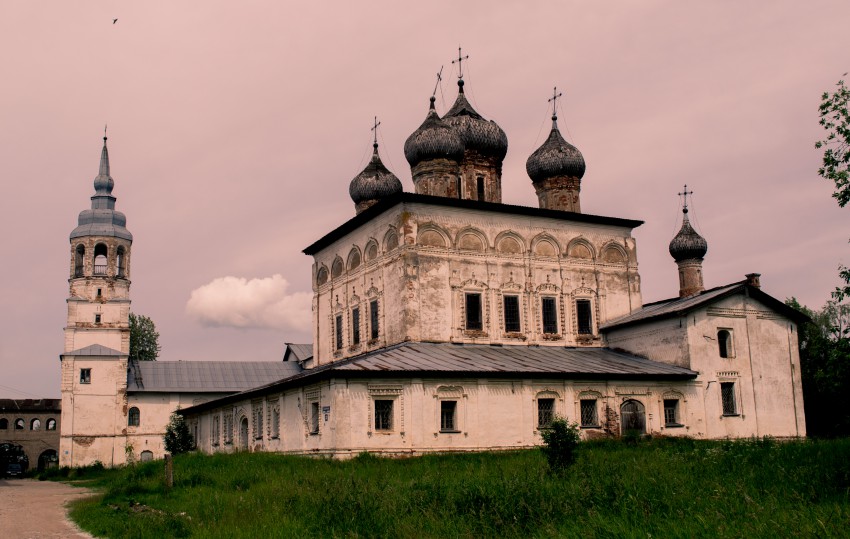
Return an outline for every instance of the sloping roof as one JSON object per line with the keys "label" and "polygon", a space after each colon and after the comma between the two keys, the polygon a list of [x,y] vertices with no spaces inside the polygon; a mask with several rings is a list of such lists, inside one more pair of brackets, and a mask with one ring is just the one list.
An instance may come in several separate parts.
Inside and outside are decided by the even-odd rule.
{"label": "sloping roof", "polygon": [[127,390],[131,392],[237,392],[260,386],[295,375],[303,370],[297,362],[248,362],[188,361],[184,362],[154,361],[132,361],[128,369]]}
{"label": "sloping roof", "polygon": [[286,343],[286,349],[284,353],[283,361],[303,361],[313,357],[313,347],[312,343],[306,344]]}
{"label": "sloping roof", "polygon": [[673,298],[644,305],[641,309],[619,318],[609,321],[600,327],[601,331],[628,326],[659,319],[680,317],[695,309],[699,308],[736,294],[746,294],[792,320],[801,321],[809,319],[805,315],[767,294],[757,287],[747,284],[747,280],[706,290],[699,294],[682,298]]}
{"label": "sloping roof", "polygon": [[62,355],[67,356],[125,356],[129,355],[117,350],[98,344],[94,344],[62,354]]}
{"label": "sloping roof", "polygon": [[306,370],[291,377],[264,386],[185,409],[189,413],[212,408],[253,396],[335,377],[390,377],[429,376],[462,377],[466,376],[487,377],[506,377],[527,376],[540,378],[680,380],[696,378],[697,371],[653,361],[630,354],[605,348],[581,348],[469,345],[442,343],[403,343],[345,360]]}
{"label": "sloping roof", "polygon": [[61,409],[61,399],[0,399],[0,413],[23,412],[46,412],[50,411],[58,413]]}
{"label": "sloping roof", "polygon": [[377,203],[353,217],[306,248],[302,252],[308,255],[315,254],[325,247],[398,204],[412,203],[487,211],[496,213],[540,217],[567,221],[618,226],[629,228],[634,228],[642,225],[644,221],[594,215],[542,208],[446,197],[425,195],[413,193],[402,192],[382,199]]}

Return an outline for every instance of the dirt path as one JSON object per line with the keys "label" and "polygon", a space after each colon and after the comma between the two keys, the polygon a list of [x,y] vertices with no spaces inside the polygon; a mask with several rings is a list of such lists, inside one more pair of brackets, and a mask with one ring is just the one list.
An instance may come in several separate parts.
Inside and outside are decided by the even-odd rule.
{"label": "dirt path", "polygon": [[4,539],[91,538],[91,536],[77,529],[67,518],[66,502],[90,495],[91,491],[56,482],[25,479],[21,480],[0,480],[0,534]]}

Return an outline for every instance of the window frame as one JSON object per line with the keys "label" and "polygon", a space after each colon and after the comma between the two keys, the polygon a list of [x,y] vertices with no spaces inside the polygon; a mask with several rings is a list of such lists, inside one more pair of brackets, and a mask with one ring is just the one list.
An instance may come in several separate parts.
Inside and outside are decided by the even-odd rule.
{"label": "window frame", "polygon": [[[440,427],[439,432],[444,433],[460,433],[458,421],[458,400],[453,398],[439,399],[440,413],[439,417],[440,419]],[[446,424],[446,405],[451,404],[451,425],[447,427]]]}
{"label": "window frame", "polygon": [[[574,302],[576,317],[576,333],[580,336],[590,336],[594,335],[593,314],[593,307],[592,300],[588,298],[577,298]],[[580,305],[587,308],[580,308]]]}
{"label": "window frame", "polygon": [[361,341],[360,324],[360,307],[354,307],[351,311],[352,333],[352,345],[354,346],[359,345]]}
{"label": "window frame", "polygon": [[740,414],[738,403],[736,382],[732,381],[719,381],[720,387],[721,408],[723,417],[732,417],[739,416]]}
{"label": "window frame", "polygon": [[369,308],[370,310],[369,314],[370,318],[370,340],[374,341],[378,339],[380,335],[379,308],[379,304],[378,299],[372,299],[369,304],[370,306]]}
{"label": "window frame", "polygon": [[[579,398],[579,414],[580,428],[600,428],[598,404],[599,399],[595,396],[591,397],[589,396],[584,398]],[[586,407],[592,411],[591,421],[585,421],[586,415]]]}
{"label": "window frame", "polygon": [[7,430],[10,428],[8,427],[9,423],[7,418],[0,418],[0,430]]}
{"label": "window frame", "polygon": [[[134,407],[129,408],[128,413],[128,427],[140,427],[140,411],[138,407],[132,406]],[[133,421],[134,417],[134,410],[135,412],[135,422]]]}
{"label": "window frame", "polygon": [[42,430],[41,425],[41,420],[38,418],[33,418],[30,422],[30,431],[38,431]]}
{"label": "window frame", "polygon": [[[522,331],[521,326],[521,318],[520,299],[518,294],[503,294],[503,315],[504,329],[505,333],[519,333]],[[514,304],[509,310],[509,301]],[[509,326],[509,322],[513,322],[510,327]],[[515,320],[510,319],[515,317]]]}
{"label": "window frame", "polygon": [[[541,309],[541,327],[543,335],[559,335],[558,326],[558,304],[556,296],[547,296],[540,297]],[[548,305],[551,309],[547,308]]]}
{"label": "window frame", "polygon": [[[557,410],[556,397],[549,395],[536,398],[537,404],[537,422],[536,422],[538,430],[550,429],[557,415]],[[544,410],[542,405],[543,401],[547,403],[551,406],[548,410]],[[549,416],[544,418],[544,415]]]}
{"label": "window frame", "polygon": [[25,430],[26,426],[26,423],[23,418],[16,418],[14,422],[14,429],[12,430]]}
{"label": "window frame", "polygon": [[335,315],[334,320],[335,351],[341,351],[343,348],[343,315],[340,313]]}
{"label": "window frame", "polygon": [[[483,293],[476,291],[464,292],[464,329],[467,331],[483,331]],[[474,297],[477,302],[477,308],[473,309],[470,309],[471,305],[470,302]],[[472,312],[477,313],[477,320],[471,317]]]}
{"label": "window frame", "polygon": [[320,402],[316,400],[310,402],[309,432],[310,435],[316,435],[320,434],[321,426],[321,409]]}
{"label": "window frame", "polygon": [[734,334],[731,328],[718,328],[717,332],[718,352],[720,357],[726,359],[731,359],[735,358]]}
{"label": "window frame", "polygon": [[57,420],[54,418],[48,418],[46,422],[45,423],[45,430],[49,431],[53,431],[57,430]]}
{"label": "window frame", "polygon": [[678,398],[663,398],[662,404],[664,423],[665,428],[675,428],[684,426],[681,422],[681,400]]}
{"label": "window frame", "polygon": [[91,384],[91,380],[92,368],[81,368],[80,370],[79,383],[89,385]]}
{"label": "window frame", "polygon": [[[385,398],[377,398],[373,399],[373,418],[372,425],[375,432],[384,433],[395,431],[395,420],[394,416],[395,410],[394,399],[387,398],[383,396]],[[379,410],[379,403],[383,404],[380,406],[388,406],[388,409],[384,410]],[[379,425],[379,414],[382,414],[381,420],[383,421]]]}

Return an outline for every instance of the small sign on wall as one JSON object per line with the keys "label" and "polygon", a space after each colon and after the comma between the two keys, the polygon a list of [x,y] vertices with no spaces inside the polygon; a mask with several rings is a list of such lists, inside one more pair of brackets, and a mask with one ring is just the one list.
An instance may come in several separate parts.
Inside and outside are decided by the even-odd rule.
{"label": "small sign on wall", "polygon": [[322,406],[322,411],[324,415],[324,420],[326,423],[329,419],[329,415],[331,408],[330,406]]}

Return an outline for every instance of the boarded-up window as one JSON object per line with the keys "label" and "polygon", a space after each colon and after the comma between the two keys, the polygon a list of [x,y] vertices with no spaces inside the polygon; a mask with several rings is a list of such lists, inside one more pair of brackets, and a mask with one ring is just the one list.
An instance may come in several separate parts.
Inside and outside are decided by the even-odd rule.
{"label": "boarded-up window", "polygon": [[466,330],[482,330],[483,326],[482,322],[481,299],[481,294],[477,293],[468,293],[465,295],[466,319]]}
{"label": "boarded-up window", "polygon": [[737,410],[735,394],[735,386],[734,382],[720,382],[721,389],[722,407],[723,415],[737,415]]}
{"label": "boarded-up window", "polygon": [[382,431],[392,430],[393,400],[374,400],[375,408],[375,430],[384,430]]}
{"label": "boarded-up window", "polygon": [[534,250],[535,254],[540,256],[551,257],[556,257],[557,251],[553,244],[548,241],[544,240],[539,242],[535,245]]}
{"label": "boarded-up window", "polygon": [[419,236],[418,243],[423,246],[440,247],[445,247],[446,243],[442,235],[434,230],[424,230]]}
{"label": "boarded-up window", "polygon": [[542,316],[543,334],[558,334],[557,311],[556,300],[552,297],[545,297],[541,298],[542,310]]}
{"label": "boarded-up window", "polygon": [[576,313],[578,329],[578,334],[588,335],[593,333],[592,318],[591,304],[590,300],[580,299],[576,301]]}
{"label": "boarded-up window", "polygon": [[581,399],[580,404],[581,426],[584,427],[595,427],[599,425],[597,411],[597,399]]}
{"label": "boarded-up window", "polygon": [[555,399],[551,398],[539,398],[537,402],[538,406],[538,428],[550,428],[554,418],[555,408]]}
{"label": "boarded-up window", "polygon": [[481,252],[484,251],[484,244],[480,237],[474,234],[467,233],[462,236],[458,244],[459,249],[464,250]]}
{"label": "boarded-up window", "polygon": [[511,237],[504,237],[499,241],[497,246],[497,250],[502,253],[514,254],[518,254],[522,252],[522,248],[519,242],[515,238]]}

